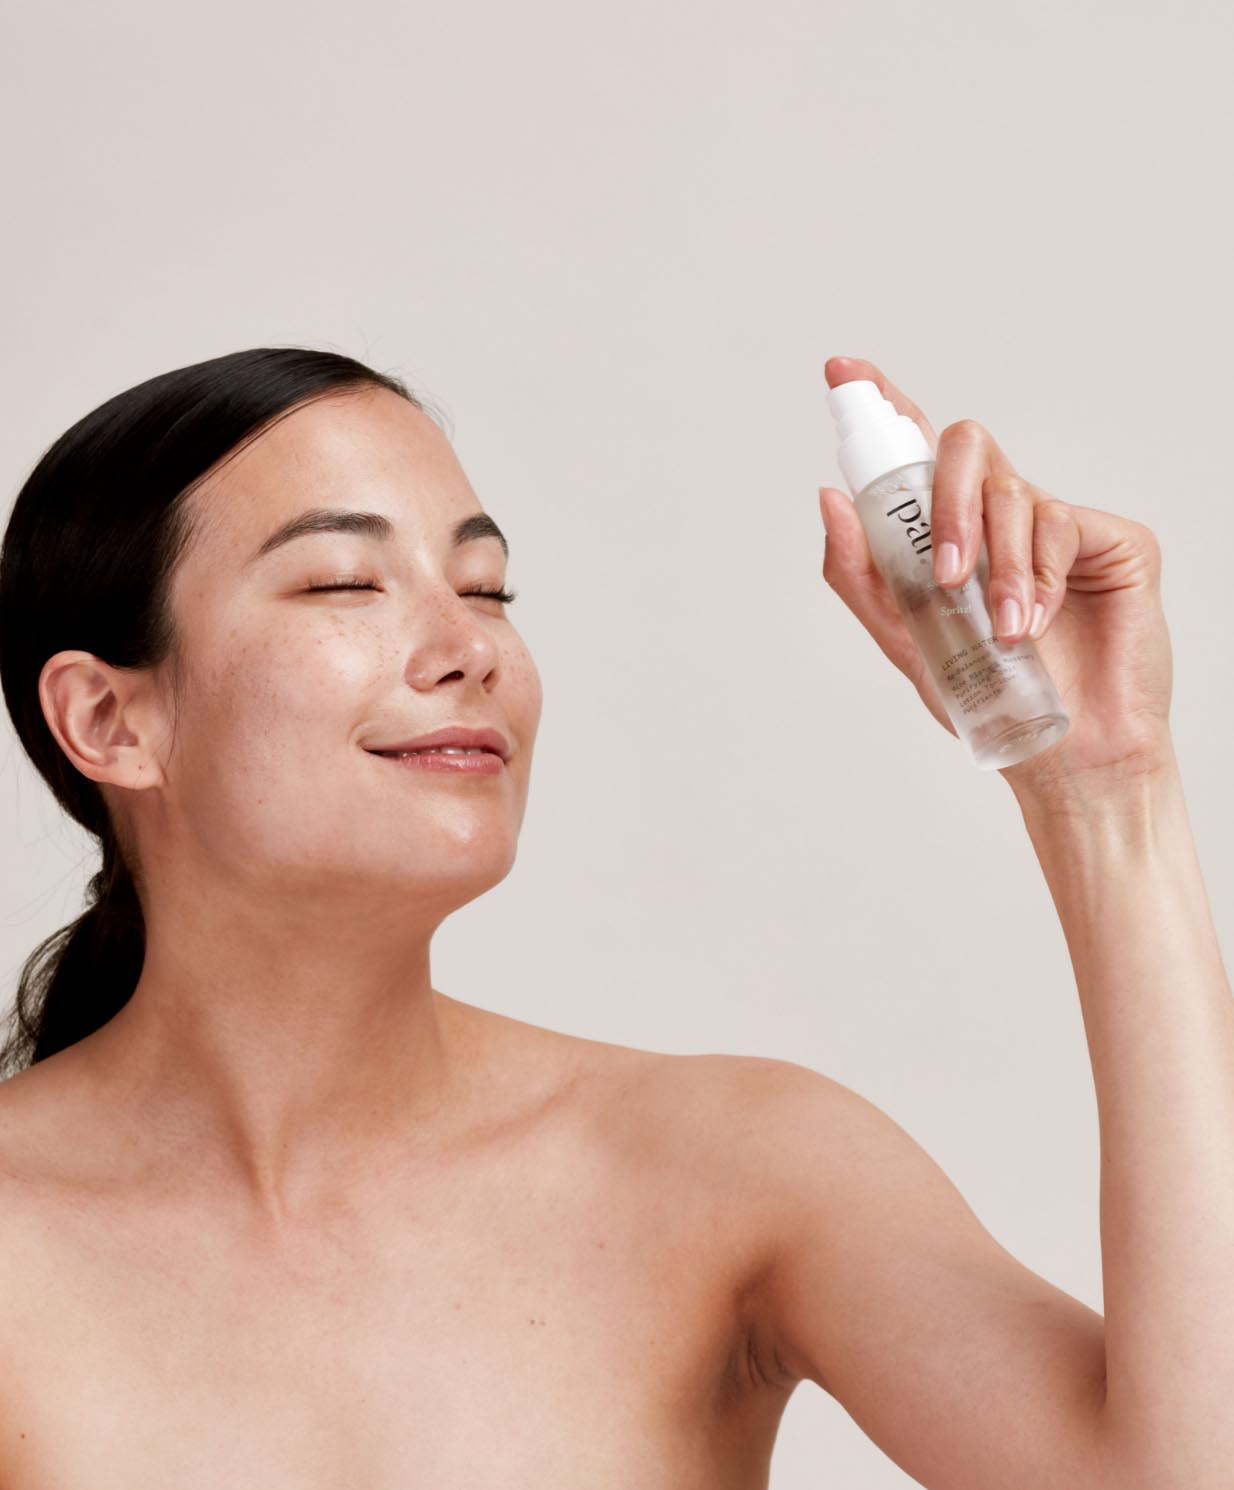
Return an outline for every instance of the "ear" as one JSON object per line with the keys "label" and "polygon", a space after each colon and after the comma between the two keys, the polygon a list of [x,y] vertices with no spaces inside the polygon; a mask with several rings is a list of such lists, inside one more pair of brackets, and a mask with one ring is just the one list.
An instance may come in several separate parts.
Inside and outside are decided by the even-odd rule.
{"label": "ear", "polygon": [[165,775],[153,741],[162,737],[164,720],[147,671],[114,668],[89,652],[68,649],[55,654],[44,665],[39,678],[39,698],[48,727],[73,766],[90,780],[130,789],[140,789],[162,783]]}

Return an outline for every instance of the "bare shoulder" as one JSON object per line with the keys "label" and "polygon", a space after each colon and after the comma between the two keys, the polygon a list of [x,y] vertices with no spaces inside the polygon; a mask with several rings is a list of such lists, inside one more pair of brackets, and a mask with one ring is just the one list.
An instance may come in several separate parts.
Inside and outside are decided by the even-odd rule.
{"label": "bare shoulder", "polygon": [[857,1094],[810,1068],[779,1058],[729,1053],[671,1053],[569,1035],[503,1018],[493,1036],[508,1054],[517,1036],[543,1051],[554,1075],[546,1087],[574,1135],[603,1154],[612,1181],[623,1185],[623,1204],[636,1204],[649,1216],[670,1208],[692,1232],[700,1261],[705,1255],[716,1279],[726,1279],[752,1316],[788,1219],[799,1181],[801,1137],[808,1132],[814,1149],[829,1148],[839,1156],[844,1152],[843,1129],[849,1104],[867,1105]]}
{"label": "bare shoulder", "polygon": [[864,1101],[856,1093],[811,1068],[781,1058],[731,1053],[670,1054],[639,1050],[640,1061],[625,1064],[623,1093],[642,1136],[662,1149],[676,1150],[696,1168],[713,1169],[731,1177],[746,1165],[763,1172],[769,1159],[784,1151],[795,1130],[807,1122],[814,1128],[829,1116],[840,1119],[848,1103]]}
{"label": "bare shoulder", "polygon": [[56,1273],[56,1262],[65,1234],[81,1226],[82,1197],[89,1194],[90,1179],[84,1091],[75,1074],[76,1062],[57,1055],[0,1082],[0,1347],[24,1340],[27,1352],[45,1337],[43,1312],[47,1307],[47,1289],[63,1286],[65,1280]]}
{"label": "bare shoulder", "polygon": [[777,1155],[786,1158],[794,1136],[806,1126],[817,1139],[821,1125],[841,1124],[854,1107],[873,1108],[854,1091],[808,1067],[780,1058],[730,1053],[671,1053],[574,1036],[534,1026],[522,1026],[544,1045],[559,1073],[559,1089],[600,1120],[612,1139],[660,1170],[689,1172],[696,1191],[711,1177],[728,1184],[745,1171],[770,1179]]}
{"label": "bare shoulder", "polygon": [[645,1058],[626,1071],[626,1097],[642,1134],[663,1149],[676,1150],[695,1167],[731,1173],[741,1163],[748,1141],[765,1135],[768,1118],[780,1107],[787,1113],[792,1094],[827,1084],[825,1078],[807,1068],[774,1058],[726,1053],[686,1053],[639,1052]]}
{"label": "bare shoulder", "polygon": [[9,1198],[14,1193],[12,1187],[31,1187],[41,1180],[53,1181],[59,1176],[61,1162],[72,1162],[74,1132],[80,1139],[87,1089],[81,1077],[76,1053],[70,1048],[0,1082],[0,1184]]}
{"label": "bare shoulder", "polygon": [[628,1169],[690,1217],[699,1235],[700,1256],[707,1252],[718,1272],[726,1272],[752,1321],[764,1310],[763,1291],[771,1286],[787,1235],[801,1216],[801,1200],[814,1204],[829,1191],[826,1171],[841,1172],[871,1154],[862,1126],[894,1123],[857,1093],[812,1068],[779,1058],[731,1053],[668,1053],[582,1040],[575,1051],[592,1115],[604,1128],[607,1146],[623,1155]]}
{"label": "bare shoulder", "polygon": [[769,1120],[791,1124],[801,1119],[800,1106],[831,1097],[838,1105],[857,1095],[811,1069],[786,1060],[743,1054],[666,1052],[569,1034],[487,1011],[474,1010],[506,1061],[517,1051],[524,1071],[544,1063],[548,1087],[561,1100],[572,1099],[577,1110],[590,1110],[618,1141],[657,1155],[660,1165],[687,1164],[700,1180],[711,1170],[731,1175],[748,1140],[766,1139]]}

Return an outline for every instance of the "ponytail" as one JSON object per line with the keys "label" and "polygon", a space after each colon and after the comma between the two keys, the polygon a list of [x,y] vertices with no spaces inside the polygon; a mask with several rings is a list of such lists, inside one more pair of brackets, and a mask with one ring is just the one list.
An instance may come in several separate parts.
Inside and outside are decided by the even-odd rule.
{"label": "ponytail", "polygon": [[145,922],[134,882],[110,823],[102,834],[103,863],[87,884],[87,909],[75,920],[42,942],[23,964],[8,1039],[0,1050],[0,1073],[8,1075],[48,1057],[101,1028],[131,997],[143,967],[145,951]]}

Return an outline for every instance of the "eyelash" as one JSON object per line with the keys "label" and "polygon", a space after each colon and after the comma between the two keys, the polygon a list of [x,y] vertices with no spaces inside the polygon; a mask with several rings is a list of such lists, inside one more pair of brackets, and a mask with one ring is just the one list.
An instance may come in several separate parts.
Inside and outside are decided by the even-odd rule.
{"label": "eyelash", "polygon": [[[339,590],[376,590],[377,586],[367,582],[348,581],[307,587],[306,593],[318,593]],[[503,604],[509,604],[517,598],[517,592],[502,590],[493,591],[480,588],[475,588],[463,594],[496,599]]]}

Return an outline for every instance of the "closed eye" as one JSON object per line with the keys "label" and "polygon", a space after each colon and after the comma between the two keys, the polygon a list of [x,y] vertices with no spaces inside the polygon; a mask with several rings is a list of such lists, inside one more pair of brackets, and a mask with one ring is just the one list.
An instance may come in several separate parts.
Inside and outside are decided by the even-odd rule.
{"label": "closed eye", "polygon": [[[321,585],[308,586],[305,593],[317,593],[347,590],[377,590],[378,586],[370,582],[347,580]],[[517,593],[503,589],[490,591],[479,586],[462,594],[494,598],[504,605],[513,602],[517,597]]]}
{"label": "closed eye", "polygon": [[503,589],[495,591],[486,590],[482,588],[477,588],[463,593],[467,595],[483,596],[496,599],[503,604],[511,603],[517,597],[517,592],[509,591]]}

